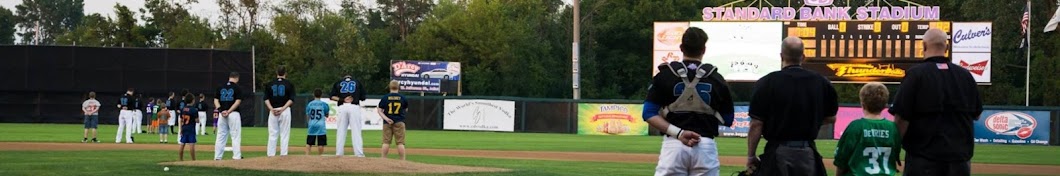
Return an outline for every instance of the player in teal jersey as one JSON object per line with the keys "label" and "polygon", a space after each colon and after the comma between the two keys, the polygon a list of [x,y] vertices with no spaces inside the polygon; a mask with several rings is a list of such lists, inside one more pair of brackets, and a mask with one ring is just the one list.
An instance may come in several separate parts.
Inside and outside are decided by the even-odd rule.
{"label": "player in teal jersey", "polygon": [[900,135],[894,122],[884,119],[880,114],[887,105],[889,93],[886,87],[879,83],[870,83],[862,87],[859,92],[861,103],[865,117],[850,123],[845,130],[840,139],[836,150],[834,164],[837,168],[836,175],[855,175],[859,176],[870,175],[887,175],[891,176],[898,175],[897,167],[901,148],[900,141]]}
{"label": "player in teal jersey", "polygon": [[326,119],[330,110],[328,104],[320,100],[322,97],[322,89],[317,89],[313,91],[315,99],[308,104],[306,108],[306,112],[308,121],[307,125],[308,129],[306,155],[309,155],[312,147],[317,145],[318,149],[318,155],[322,155],[323,149],[327,145],[326,130]]}

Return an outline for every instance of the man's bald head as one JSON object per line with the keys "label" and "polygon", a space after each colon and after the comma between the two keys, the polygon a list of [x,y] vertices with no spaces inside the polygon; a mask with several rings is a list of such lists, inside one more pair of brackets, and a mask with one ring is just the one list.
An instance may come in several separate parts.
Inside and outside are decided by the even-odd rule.
{"label": "man's bald head", "polygon": [[947,43],[948,38],[946,33],[941,30],[934,28],[930,29],[924,34],[923,39],[925,50],[924,48],[924,53],[926,57],[940,56],[944,56],[948,48]]}
{"label": "man's bald head", "polygon": [[783,40],[782,49],[781,54],[782,60],[788,62],[792,64],[798,64],[803,61],[804,53],[804,45],[802,39],[792,36],[793,37],[788,37]]}

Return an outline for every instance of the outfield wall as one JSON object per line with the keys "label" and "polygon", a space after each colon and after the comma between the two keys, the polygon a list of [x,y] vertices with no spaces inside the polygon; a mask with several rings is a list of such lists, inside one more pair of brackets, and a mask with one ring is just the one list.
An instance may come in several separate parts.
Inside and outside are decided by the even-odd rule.
{"label": "outfield wall", "polygon": [[143,94],[144,105],[149,97],[166,97],[168,92],[177,92],[186,89],[194,93],[206,92],[207,98],[212,99],[215,88],[225,83],[230,72],[239,72],[241,76],[240,86],[245,94],[242,116],[246,125],[254,124],[255,111],[250,111],[259,99],[253,99],[253,55],[247,52],[201,49],[123,48],[52,46],[0,45],[0,75],[4,75],[0,82],[0,122],[31,123],[82,123],[81,104],[86,98],[88,90],[97,92],[97,98],[103,105],[100,114],[100,122],[104,124],[116,124],[118,113],[116,105],[120,96],[129,88],[135,88],[138,94]]}
{"label": "outfield wall", "polygon": [[[409,96],[409,108],[406,124],[408,129],[419,130],[444,130],[444,100],[503,100],[515,102],[513,132],[551,133],[579,134],[578,116],[578,103],[621,104],[640,104],[644,101],[636,100],[586,100],[502,97],[478,96]],[[1050,128],[1041,130],[1047,130],[1048,138],[1051,145],[1058,145],[1060,134],[1057,127],[1060,126],[1060,107],[1032,107],[1010,106],[987,106],[983,109],[999,111],[1044,111],[1050,113],[1049,122],[1036,122],[1042,126],[1047,123]],[[833,139],[835,124],[827,124],[822,126],[818,136],[819,139]],[[292,127],[299,128],[305,127],[305,115],[301,113],[293,113],[292,120]],[[265,126],[266,112],[259,102],[255,109],[262,115],[256,117],[255,126]],[[304,105],[310,96],[302,95],[295,99],[297,100],[292,112],[304,112]],[[854,109],[859,108],[857,104],[841,104],[843,108]],[[658,131],[652,128],[648,128],[648,135],[659,135]],[[737,102],[735,106],[747,106],[747,102]],[[371,95],[367,98],[377,98],[382,96]],[[640,112],[631,112],[639,115]]]}

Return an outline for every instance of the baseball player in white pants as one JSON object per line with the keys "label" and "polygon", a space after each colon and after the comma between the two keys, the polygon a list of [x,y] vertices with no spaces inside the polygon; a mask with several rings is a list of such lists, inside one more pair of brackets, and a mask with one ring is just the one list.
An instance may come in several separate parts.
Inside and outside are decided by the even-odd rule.
{"label": "baseball player in white pants", "polygon": [[138,134],[143,132],[142,128],[142,124],[143,116],[142,111],[139,109],[134,109],[133,112],[132,124],[134,128],[132,131],[134,132],[132,133],[138,133]]}
{"label": "baseball player in white pants", "polygon": [[271,157],[276,155],[276,147],[278,140],[280,144],[280,156],[286,156],[288,153],[290,134],[291,113],[290,106],[294,104],[293,97],[295,94],[295,88],[291,82],[286,79],[286,71],[284,67],[279,67],[276,72],[277,79],[269,83],[265,90],[265,106],[269,109],[268,126],[269,133],[267,145],[267,156]]}
{"label": "baseball player in white pants", "polygon": [[336,143],[336,155],[344,155],[345,140],[347,128],[351,131],[351,137],[350,135],[354,155],[358,157],[364,157],[363,143],[361,131],[363,123],[361,115],[361,106],[351,103],[347,103],[337,107],[338,115],[338,125]]}
{"label": "baseball player in white pants", "polygon": [[133,122],[132,120],[134,111],[130,110],[121,110],[119,114],[119,123],[116,134],[115,143],[121,143],[123,134],[124,132],[126,143],[133,143],[132,138]]}
{"label": "baseball player in white pants", "polygon": [[365,100],[365,92],[362,85],[359,81],[355,80],[349,75],[345,75],[341,81],[335,83],[332,89],[332,101],[339,101],[337,109],[338,121],[336,155],[344,155],[344,151],[346,132],[348,128],[352,131],[351,138],[355,156],[360,157],[364,157],[363,144],[361,133],[361,127],[363,124],[359,102]]}
{"label": "baseball player in white pants", "polygon": [[196,103],[196,107],[198,110],[198,122],[196,125],[196,134],[199,135],[206,135],[205,131],[206,127],[206,121],[207,117],[205,101],[205,95],[201,93],[199,95],[199,101],[200,102]]}
{"label": "baseball player in white pants", "polygon": [[[276,145],[279,140],[280,146],[280,155],[285,157],[288,153],[288,149],[290,136],[291,109],[284,109],[279,116],[271,113],[269,114],[268,123],[269,132],[267,148],[267,156],[275,156],[276,152]],[[277,108],[273,110],[280,110]]]}
{"label": "baseball player in white pants", "polygon": [[239,77],[239,72],[232,72],[227,83],[218,88],[214,102],[216,110],[222,115],[218,119],[218,131],[215,144],[215,160],[221,160],[225,151],[224,148],[228,141],[230,135],[232,139],[232,145],[233,159],[237,160],[242,159],[241,152],[241,118],[238,107],[241,105],[242,92],[238,85]]}
{"label": "baseball player in white pants", "polygon": [[132,136],[133,125],[134,112],[132,104],[134,103],[133,96],[134,91],[131,87],[127,92],[120,97],[119,104],[117,105],[120,110],[118,120],[119,124],[117,130],[115,139],[115,143],[121,143],[122,135],[124,131],[126,143],[133,143]]}
{"label": "baseball player in white pants", "polygon": [[222,117],[218,119],[218,132],[216,137],[215,146],[215,160],[221,160],[225,151],[225,147],[227,144],[230,135],[232,140],[232,145],[233,159],[241,159],[241,148],[240,150],[241,142],[241,117],[239,112],[231,112],[228,117]]}

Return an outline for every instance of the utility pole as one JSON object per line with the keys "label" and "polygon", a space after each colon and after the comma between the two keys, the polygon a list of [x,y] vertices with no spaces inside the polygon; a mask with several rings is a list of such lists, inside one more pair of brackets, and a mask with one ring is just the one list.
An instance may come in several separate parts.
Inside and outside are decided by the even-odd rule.
{"label": "utility pole", "polygon": [[580,23],[580,14],[579,10],[580,2],[579,0],[572,0],[573,8],[573,32],[572,55],[572,79],[573,99],[580,99],[580,88],[579,84],[580,80],[579,75],[579,53]]}

